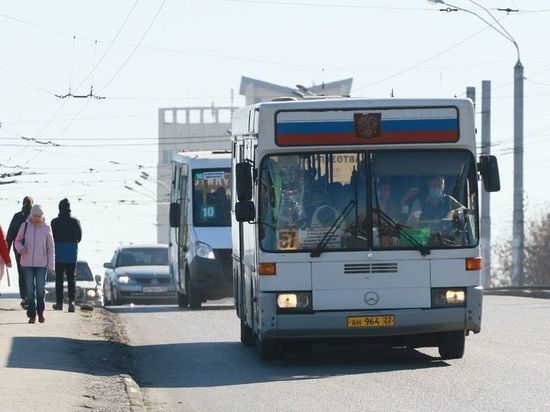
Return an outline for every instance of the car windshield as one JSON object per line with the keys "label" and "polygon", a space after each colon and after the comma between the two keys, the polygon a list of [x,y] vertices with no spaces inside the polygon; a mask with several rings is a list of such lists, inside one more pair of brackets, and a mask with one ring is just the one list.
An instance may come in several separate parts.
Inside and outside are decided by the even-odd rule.
{"label": "car windshield", "polygon": [[76,273],[76,280],[85,281],[92,281],[94,280],[92,272],[87,262],[83,262],[79,261],[81,262],[77,262],[76,270],[75,275]]}
{"label": "car windshield", "polygon": [[230,183],[231,173],[229,168],[219,168],[217,169],[208,169],[194,170],[192,175],[193,177],[193,220],[194,226],[231,226],[230,209]]}
{"label": "car windshield", "polygon": [[[92,272],[87,262],[83,261],[78,261],[76,265],[75,274],[77,281],[92,281],[94,280]],[[56,277],[55,273],[48,273],[46,281],[49,282],[56,282]]]}
{"label": "car windshield", "polygon": [[270,156],[263,159],[260,168],[259,229],[262,249],[266,251],[310,251],[316,249],[324,237],[323,250],[414,249],[422,247],[437,248],[471,247],[477,244],[478,225],[477,216],[477,183],[474,159],[470,152],[462,150],[416,150],[412,151],[393,151],[297,154]]}
{"label": "car windshield", "polygon": [[119,254],[117,260],[116,267],[131,266],[142,266],[159,265],[161,266],[168,265],[168,248],[129,248],[127,249],[122,249]]}

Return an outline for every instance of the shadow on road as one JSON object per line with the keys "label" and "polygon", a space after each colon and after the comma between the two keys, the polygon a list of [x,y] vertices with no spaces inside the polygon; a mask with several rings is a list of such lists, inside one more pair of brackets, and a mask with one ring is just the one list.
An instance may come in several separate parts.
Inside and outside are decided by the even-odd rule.
{"label": "shadow on road", "polygon": [[274,362],[262,362],[252,348],[244,348],[239,342],[202,342],[159,345],[151,345],[132,348],[136,377],[142,387],[161,387],[165,388],[176,387],[208,387],[225,386],[282,381],[305,380],[347,375],[378,373],[400,370],[411,370],[449,366],[446,362],[411,349],[393,349],[382,347],[349,346],[343,347],[322,347],[310,353],[291,353],[282,360]]}
{"label": "shadow on road", "polygon": [[59,337],[12,337],[12,344],[6,367],[11,368],[36,369],[74,372],[98,376],[110,376],[118,374],[127,369],[130,364],[126,346],[112,341],[90,340],[83,340]]}
{"label": "shadow on road", "polygon": [[201,311],[213,311],[234,310],[234,305],[230,304],[222,304],[218,305],[212,305],[204,306],[200,309],[181,308],[176,305],[161,305],[163,306],[155,305],[150,306],[144,305],[138,305],[132,306],[128,305],[124,306],[110,306],[105,308],[105,309],[114,313],[124,314],[139,313],[159,313],[182,312],[188,311],[192,312]]}
{"label": "shadow on road", "polygon": [[337,376],[382,373],[399,370],[414,370],[450,366],[446,362],[414,350],[364,346],[320,347],[311,352],[303,353],[290,353],[283,360],[274,362],[262,362],[252,348],[244,348],[239,342],[201,342],[135,346],[128,346],[114,342],[51,337],[14,337],[7,367],[66,371],[101,376],[109,376],[123,372],[132,374],[143,388],[189,388],[227,386],[270,382],[317,379]]}

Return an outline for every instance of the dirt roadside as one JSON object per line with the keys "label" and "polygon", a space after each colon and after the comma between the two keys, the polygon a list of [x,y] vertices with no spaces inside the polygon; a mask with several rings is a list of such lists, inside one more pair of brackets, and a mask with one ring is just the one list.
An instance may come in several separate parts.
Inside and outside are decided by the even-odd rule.
{"label": "dirt roadside", "polygon": [[78,309],[76,313],[53,311],[49,303],[45,312],[46,322],[42,324],[28,324],[25,314],[18,305],[18,300],[4,298],[0,299],[0,379],[2,390],[0,406],[2,410],[19,411],[37,407],[43,411],[100,411],[111,412],[144,410],[139,389],[128,376],[132,374],[130,353],[123,327],[117,317],[102,309],[97,308],[90,312]]}

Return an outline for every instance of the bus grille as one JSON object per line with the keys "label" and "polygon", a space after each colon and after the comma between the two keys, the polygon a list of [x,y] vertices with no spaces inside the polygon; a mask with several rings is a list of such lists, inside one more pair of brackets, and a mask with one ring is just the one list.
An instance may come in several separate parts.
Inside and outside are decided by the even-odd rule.
{"label": "bus grille", "polygon": [[398,263],[361,263],[357,264],[344,264],[344,274],[358,274],[381,273],[396,273],[398,270]]}

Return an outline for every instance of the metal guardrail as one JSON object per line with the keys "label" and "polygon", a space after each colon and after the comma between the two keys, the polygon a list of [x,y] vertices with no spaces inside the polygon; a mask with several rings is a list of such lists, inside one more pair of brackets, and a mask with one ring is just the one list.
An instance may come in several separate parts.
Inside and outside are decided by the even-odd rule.
{"label": "metal guardrail", "polygon": [[505,286],[489,288],[484,289],[484,293],[487,295],[516,296],[521,297],[528,297],[535,298],[550,299],[550,285],[533,285],[529,286]]}
{"label": "metal guardrail", "polygon": [[485,288],[484,290],[492,291],[507,290],[515,290],[519,291],[524,290],[549,290],[550,292],[550,285],[533,285],[531,286],[505,286],[495,287]]}

